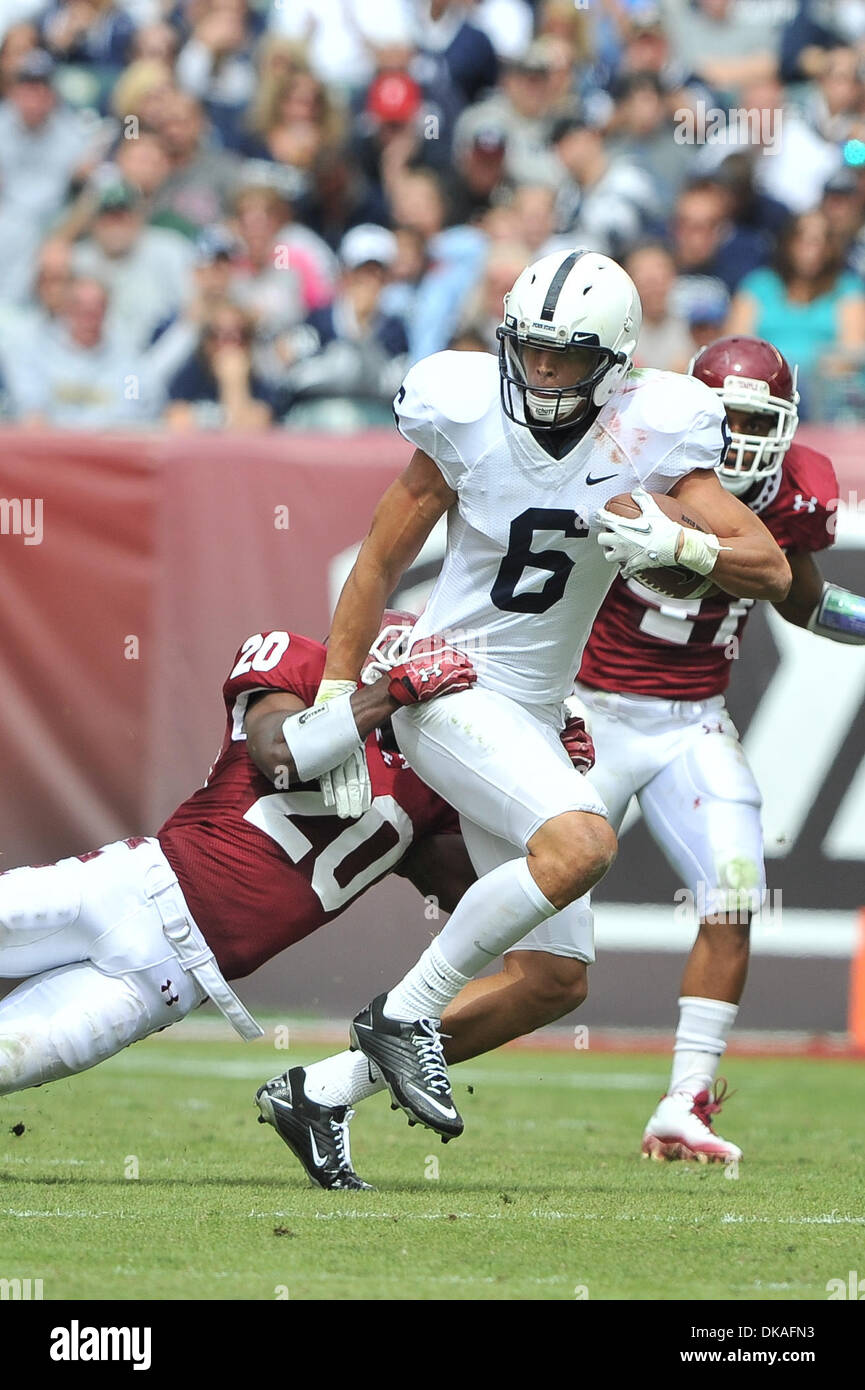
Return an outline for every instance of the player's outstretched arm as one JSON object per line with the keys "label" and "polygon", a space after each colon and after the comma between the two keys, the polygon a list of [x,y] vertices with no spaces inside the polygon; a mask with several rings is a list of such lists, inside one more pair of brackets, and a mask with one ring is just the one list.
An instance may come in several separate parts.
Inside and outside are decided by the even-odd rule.
{"label": "player's outstretched arm", "polygon": [[714,583],[724,591],[738,597],[766,600],[775,604],[783,602],[789,591],[792,578],[790,567],[782,551],[759,517],[737,498],[724,489],[714,472],[707,470],[696,470],[678,481],[669,493],[683,506],[692,506],[711,527],[721,547],[714,565],[709,572]]}
{"label": "player's outstretched arm", "polygon": [[402,706],[424,702],[467,689],[476,681],[476,673],[469,659],[435,638],[428,638],[419,650],[371,685],[358,688],[350,694],[306,709],[298,696],[282,690],[266,694],[247,710],[245,726],[249,756],[265,777],[282,788],[313,779],[342,763],[354,751],[361,750],[368,735],[392,716]]}
{"label": "player's outstretched arm", "polygon": [[383,496],[375,512],[370,530],[340,596],[331,629],[324,678],[328,680],[356,680],[368,651],[379,630],[381,617],[388,599],[405,571],[417,556],[437,521],[456,502],[456,493],[447,485],[434,461],[421,450],[416,450],[408,467]]}
{"label": "player's outstretched arm", "polygon": [[788,595],[783,602],[775,604],[776,609],[786,621],[832,640],[852,644],[865,644],[865,598],[824,580],[812,554],[808,552],[795,552],[788,554],[792,575],[792,584]]}

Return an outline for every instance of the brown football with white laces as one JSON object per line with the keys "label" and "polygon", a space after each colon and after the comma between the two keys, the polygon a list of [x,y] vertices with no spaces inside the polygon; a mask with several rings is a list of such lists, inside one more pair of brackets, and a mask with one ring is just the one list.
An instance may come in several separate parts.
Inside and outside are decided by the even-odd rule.
{"label": "brown football with white laces", "polygon": [[[676,599],[701,598],[719,591],[711,579],[684,566],[669,565],[660,567],[642,569],[632,578],[658,596]],[[649,493],[653,500],[664,514],[679,525],[710,534],[711,529],[691,507],[686,511],[676,499],[667,494]],[[614,514],[631,519],[640,516],[640,509],[628,492],[616,496],[606,503],[606,509]]]}

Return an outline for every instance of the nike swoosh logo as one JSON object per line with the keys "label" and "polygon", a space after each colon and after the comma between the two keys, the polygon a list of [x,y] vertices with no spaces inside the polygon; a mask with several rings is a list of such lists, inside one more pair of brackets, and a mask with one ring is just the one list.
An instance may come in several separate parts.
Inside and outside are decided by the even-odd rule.
{"label": "nike swoosh logo", "polygon": [[586,476],[585,481],[587,485],[595,485],[612,479],[618,476],[616,473],[610,475],[606,475],[602,477],[594,478],[588,475]]}
{"label": "nike swoosh logo", "polygon": [[315,1139],[314,1132],[310,1129],[309,1134],[313,1160],[316,1168],[323,1168],[327,1162],[326,1157],[322,1157],[318,1151]]}
{"label": "nike swoosh logo", "polygon": [[482,945],[480,941],[476,940],[472,943],[476,948],[488,956],[492,960],[497,959],[499,953],[490,951]]}
{"label": "nike swoosh logo", "polygon": [[454,1106],[446,1107],[418,1088],[411,1083],[407,1083],[407,1088],[415,1092],[426,1104],[430,1105],[440,1113],[443,1118],[454,1119],[458,1115]]}

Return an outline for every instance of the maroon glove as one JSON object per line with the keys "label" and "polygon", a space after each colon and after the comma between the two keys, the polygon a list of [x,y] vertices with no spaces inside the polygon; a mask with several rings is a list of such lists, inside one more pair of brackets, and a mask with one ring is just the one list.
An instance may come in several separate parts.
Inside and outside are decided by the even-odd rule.
{"label": "maroon glove", "polygon": [[560,735],[561,740],[575,768],[581,773],[588,773],[595,764],[595,750],[592,738],[586,729],[584,720],[580,717],[570,717]]}
{"label": "maroon glove", "polygon": [[422,703],[437,697],[466,690],[477,680],[477,674],[472,664],[465,655],[444,643],[441,638],[433,637],[419,641],[405,662],[391,669],[388,690],[391,697],[401,705]]}

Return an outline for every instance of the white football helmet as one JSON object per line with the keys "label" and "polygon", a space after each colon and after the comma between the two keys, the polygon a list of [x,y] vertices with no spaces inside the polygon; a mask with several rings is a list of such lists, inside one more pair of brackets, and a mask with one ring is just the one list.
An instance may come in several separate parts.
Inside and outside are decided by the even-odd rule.
{"label": "white football helmet", "polygon": [[[585,405],[603,406],[621,385],[630,370],[642,319],[642,310],[637,290],[629,276],[615,261],[598,253],[579,249],[547,255],[525,269],[504,299],[504,319],[498,330],[502,408],[512,421],[537,429],[552,430],[573,424]],[[574,365],[574,380],[552,387],[530,386],[523,353],[526,347],[570,354]]]}

